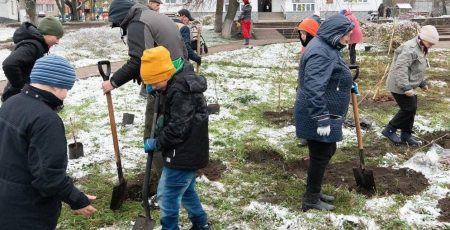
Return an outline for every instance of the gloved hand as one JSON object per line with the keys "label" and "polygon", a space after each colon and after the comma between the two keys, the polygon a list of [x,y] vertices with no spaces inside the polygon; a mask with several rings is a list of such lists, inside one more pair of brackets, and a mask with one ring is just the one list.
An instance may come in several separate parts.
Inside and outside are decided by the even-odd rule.
{"label": "gloved hand", "polygon": [[142,79],[139,77],[135,78],[133,78],[133,82],[135,82],[139,85],[141,85]]}
{"label": "gloved hand", "polygon": [[150,94],[154,91],[152,86],[153,85],[150,84],[146,85],[146,90],[148,94]]}
{"label": "gloved hand", "polygon": [[353,82],[351,89],[351,93],[356,93],[354,94],[359,95],[359,91],[358,84],[355,82]]}
{"label": "gloved hand", "polygon": [[144,150],[147,154],[148,153],[152,151],[157,151],[157,143],[156,139],[152,138],[149,138],[144,140]]}
{"label": "gloved hand", "polygon": [[197,62],[198,65],[201,65],[202,57],[200,55],[199,58]]}
{"label": "gloved hand", "polygon": [[317,132],[319,136],[329,136],[331,131],[331,127],[328,125],[329,126],[319,127],[317,128]]}

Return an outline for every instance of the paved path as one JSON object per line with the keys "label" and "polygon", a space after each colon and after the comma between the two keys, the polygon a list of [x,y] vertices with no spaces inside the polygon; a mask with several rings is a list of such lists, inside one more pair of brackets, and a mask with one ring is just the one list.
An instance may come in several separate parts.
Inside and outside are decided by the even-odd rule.
{"label": "paved path", "polygon": [[[232,42],[228,44],[218,45],[220,46],[209,47],[208,54],[212,54],[224,51],[229,51],[244,48],[243,40],[239,41]],[[81,67],[76,69],[76,74],[78,79],[81,79],[93,76],[99,75],[98,69],[96,65],[90,65],[92,66]],[[298,41],[293,39],[270,39],[268,40],[251,40],[250,43],[254,46],[258,46],[278,43],[291,42]],[[119,61],[117,62],[112,62],[111,64],[112,72],[114,72],[122,66],[126,61]],[[3,92],[3,90],[7,82],[5,79],[0,82],[0,96]]]}

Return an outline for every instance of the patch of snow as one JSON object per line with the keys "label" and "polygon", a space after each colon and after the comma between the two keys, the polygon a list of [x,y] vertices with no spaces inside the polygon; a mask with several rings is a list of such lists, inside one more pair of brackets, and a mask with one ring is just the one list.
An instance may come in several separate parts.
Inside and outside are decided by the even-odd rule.
{"label": "patch of snow", "polygon": [[0,42],[5,41],[12,38],[14,33],[17,28],[4,27],[0,27]]}
{"label": "patch of snow", "polygon": [[[0,52],[0,63],[1,63],[10,55],[11,51],[8,49],[1,49]],[[2,68],[0,68],[0,81],[3,80],[7,80],[7,79],[4,73]]]}
{"label": "patch of snow", "polygon": [[448,85],[445,81],[437,80],[430,80],[429,79],[428,84],[434,88],[434,87],[439,88],[447,88],[448,86]]}

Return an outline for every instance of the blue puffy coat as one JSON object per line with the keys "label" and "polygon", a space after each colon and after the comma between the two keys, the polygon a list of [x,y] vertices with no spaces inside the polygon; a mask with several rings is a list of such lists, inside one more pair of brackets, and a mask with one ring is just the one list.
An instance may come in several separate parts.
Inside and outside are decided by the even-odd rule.
{"label": "blue puffy coat", "polygon": [[[296,133],[297,137],[305,139],[331,143],[342,140],[342,125],[348,110],[352,81],[351,71],[344,62],[339,53],[339,49],[345,47],[339,43],[340,39],[353,28],[353,24],[344,16],[340,15],[334,15],[322,23],[318,31],[317,37],[313,38],[306,48],[301,60],[300,64],[298,80],[299,87],[297,93],[295,107],[295,115]],[[319,126],[323,127],[331,125],[331,132],[329,136],[319,136],[316,131]]]}

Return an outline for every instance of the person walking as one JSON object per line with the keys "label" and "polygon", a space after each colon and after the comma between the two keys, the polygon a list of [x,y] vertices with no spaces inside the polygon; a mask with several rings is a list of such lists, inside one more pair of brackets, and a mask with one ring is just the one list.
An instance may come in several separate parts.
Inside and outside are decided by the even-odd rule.
{"label": "person walking", "polygon": [[[427,55],[431,47],[439,42],[439,35],[437,29],[431,25],[426,25],[421,28],[418,36],[404,43],[396,49],[394,55],[386,82],[387,89],[391,92],[400,109],[382,131],[382,135],[386,137],[395,144],[406,144],[410,146],[417,146],[422,144],[412,136],[418,100],[415,90],[418,87],[425,91],[428,91],[428,85],[424,77],[426,69],[428,64]],[[397,129],[401,129],[401,133],[400,138],[397,134]]]}
{"label": "person walking", "polygon": [[67,143],[63,122],[57,113],[62,107],[63,101],[74,84],[76,78],[73,66],[64,58],[56,55],[48,55],[37,60],[30,74],[30,84],[25,84],[21,93],[12,97],[2,104],[0,108],[0,211],[1,215],[0,222],[1,229],[26,229],[47,230],[56,228],[58,218],[61,212],[61,202],[67,203],[76,215],[91,216],[97,210],[89,203],[96,198],[81,192],[75,187],[71,179],[66,173],[68,161],[67,156]]}
{"label": "person walking", "polygon": [[182,9],[178,11],[177,15],[178,19],[174,20],[178,27],[188,53],[188,56],[189,60],[193,60],[195,62],[199,65],[201,64],[201,56],[195,52],[191,44],[193,44],[191,42],[192,38],[189,26],[188,26],[190,22],[195,20],[187,9]]}
{"label": "person walking", "polygon": [[142,57],[141,74],[144,83],[152,85],[153,89],[159,92],[165,97],[160,105],[161,115],[158,119],[156,138],[149,138],[144,141],[144,152],[161,151],[164,159],[164,166],[157,190],[157,197],[160,208],[160,221],[163,230],[179,230],[178,222],[179,212],[181,205],[187,210],[188,216],[192,223],[192,230],[208,230],[212,229],[195,189],[197,170],[203,168],[208,164],[209,158],[208,115],[206,100],[203,94],[207,88],[206,78],[195,75],[192,65],[186,60],[181,58],[172,61],[168,50],[161,46],[145,50]]}
{"label": "person walking", "polygon": [[[142,55],[145,49],[152,48],[158,46],[163,46],[168,49],[172,60],[180,58],[187,59],[187,52],[178,30],[176,26],[170,18],[163,14],[158,13],[150,9],[146,6],[135,2],[131,0],[113,0],[109,9],[109,20],[113,27],[120,27],[122,30],[122,36],[127,35],[128,53],[130,57],[129,61],[119,68],[109,80],[102,83],[102,88],[104,93],[109,92],[132,80],[141,83],[140,71]],[[148,93],[145,115],[144,139],[149,139],[152,126],[154,97]],[[163,165],[163,160],[160,152],[156,152],[154,155],[153,167],[158,178],[160,177]],[[147,91],[152,92],[151,86],[147,85]]]}
{"label": "person walking", "polygon": [[342,141],[342,126],[348,110],[352,81],[351,71],[340,56],[340,52],[349,42],[354,25],[344,16],[339,14],[330,17],[322,23],[318,30],[317,35],[307,46],[300,62],[298,82],[298,87],[295,105],[296,136],[307,140],[310,160],[307,176],[306,190],[303,196],[302,210],[306,211],[310,209],[327,210],[332,210],[336,207],[331,204],[334,200],[333,196],[326,195],[321,192],[322,181],[326,168],[336,149],[336,142]]}
{"label": "person walking", "polygon": [[349,60],[351,65],[355,65],[356,63],[356,45],[361,42],[362,42],[363,38],[363,34],[360,25],[359,21],[356,16],[355,17],[350,9],[345,9],[347,10],[343,10],[343,14],[354,24],[354,28],[352,33],[348,47],[349,51]]}
{"label": "person walking", "polygon": [[7,58],[3,61],[2,66],[3,70],[8,82],[2,94],[1,101],[4,102],[10,97],[19,93],[24,85],[30,83],[29,75],[36,60],[44,56],[44,54],[48,53],[50,48],[58,43],[64,32],[61,22],[54,17],[44,17],[37,27],[29,22],[25,22],[13,33],[13,41],[15,45],[14,49]]}
{"label": "person walking", "polygon": [[251,17],[252,7],[250,3],[250,0],[243,0],[244,5],[242,9],[242,11],[238,18],[238,21],[241,25],[242,35],[244,39],[244,45],[248,46],[250,41],[251,35]]}

